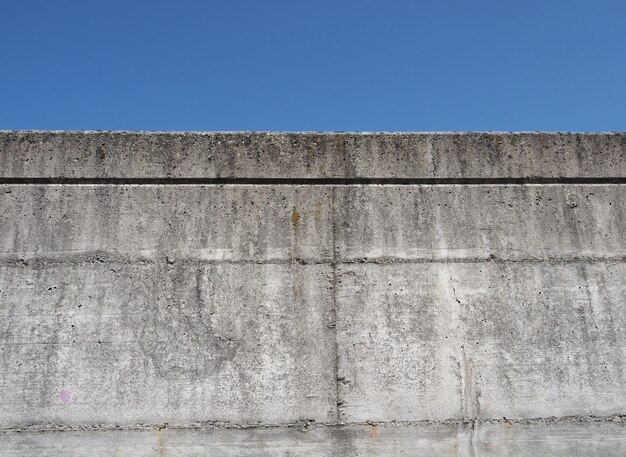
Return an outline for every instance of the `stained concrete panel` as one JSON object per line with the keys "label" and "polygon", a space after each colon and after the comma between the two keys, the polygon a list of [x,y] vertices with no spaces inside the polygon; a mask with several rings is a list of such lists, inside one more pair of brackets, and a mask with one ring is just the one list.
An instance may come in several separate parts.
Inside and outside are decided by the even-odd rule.
{"label": "stained concrete panel", "polygon": [[300,456],[310,457],[335,456],[388,456],[457,457],[457,425],[414,426],[416,427],[362,425],[361,426],[240,429],[163,430],[54,432],[40,433],[28,432],[16,434],[0,434],[0,443],[3,447],[5,457],[46,456],[56,456],[61,454],[70,457],[129,456],[184,457],[205,456],[241,457]]}
{"label": "stained concrete panel", "polygon": [[0,253],[6,255],[37,256],[59,256],[103,251],[144,258],[164,257],[215,260],[250,260],[303,259],[311,261],[330,261],[333,256],[333,243],[339,260],[386,259],[488,258],[492,256],[510,259],[562,257],[622,257],[626,255],[626,236],[621,228],[626,222],[624,186],[605,185],[563,186],[340,186],[333,187],[279,186],[81,186],[29,186],[2,186],[0,195],[3,211],[0,215],[0,224],[7,229],[0,233]]}
{"label": "stained concrete panel", "polygon": [[626,455],[626,423],[622,418],[614,421],[551,421],[523,424],[498,423],[486,424],[480,424],[473,438],[472,452],[475,457],[570,457],[574,456],[589,457],[616,457]]}
{"label": "stained concrete panel", "polygon": [[124,457],[130,455],[142,457],[187,457],[217,455],[226,457],[267,456],[346,456],[485,457],[620,457],[626,454],[626,423],[620,419],[613,421],[540,421],[529,423],[477,423],[472,426],[459,424],[370,425],[331,427],[286,427],[242,429],[233,428],[124,430],[0,433],[0,443],[5,457],[55,456],[62,455],[70,457]]}
{"label": "stained concrete panel", "polygon": [[335,188],[335,222],[337,255],[339,260],[382,259],[421,259],[488,258],[492,256],[507,259],[596,256],[626,257],[626,232],[622,229],[626,224],[626,186],[608,185],[497,185],[447,186],[346,186]]}
{"label": "stained concrete panel", "polygon": [[532,262],[488,262],[446,263],[436,262],[408,264],[365,264],[343,265],[338,270],[337,326],[340,413],[344,419],[353,421],[434,420],[469,418],[525,418],[576,415],[617,415],[626,408],[626,288],[624,281],[626,270],[622,262],[578,262],[556,263]]}
{"label": "stained concrete panel", "polygon": [[336,398],[335,379],[335,342],[331,268],[326,266],[235,264],[212,265],[194,264],[97,263],[18,265],[0,267],[0,358],[3,375],[0,382],[0,396],[3,400],[0,427],[55,423],[80,424],[190,423],[196,421],[232,421],[236,423],[280,423],[301,420],[330,421],[335,419]]}
{"label": "stained concrete panel", "polygon": [[422,265],[343,265],[338,268],[337,303],[338,382],[341,418],[348,421],[401,421],[458,419],[463,417],[462,382],[460,377],[459,356],[461,341],[459,309],[439,276],[446,273],[445,268],[432,268]]}
{"label": "stained concrete panel", "polygon": [[251,260],[260,261],[304,259],[320,260],[332,258],[332,235],[330,190],[322,187],[311,188],[298,186],[129,186],[83,185],[71,186],[51,185],[0,186],[0,227],[0,255],[27,257],[61,257],[102,252],[137,258],[186,258],[208,260]]}
{"label": "stained concrete panel", "polygon": [[451,266],[450,286],[455,288],[465,326],[465,346],[468,357],[468,382],[475,402],[474,413],[478,418],[518,418],[578,416],[609,416],[626,411],[626,264],[622,262],[575,262],[571,263],[524,263],[458,264]]}
{"label": "stained concrete panel", "polygon": [[460,178],[613,177],[626,175],[626,134],[622,133],[467,133],[346,133],[198,132],[70,132],[0,131],[0,177],[129,178],[321,178],[336,177],[359,178]]}

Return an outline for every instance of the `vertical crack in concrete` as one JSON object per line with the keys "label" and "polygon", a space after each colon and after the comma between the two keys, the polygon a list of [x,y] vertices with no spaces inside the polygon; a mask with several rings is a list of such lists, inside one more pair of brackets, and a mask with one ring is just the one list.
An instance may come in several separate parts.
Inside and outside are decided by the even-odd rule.
{"label": "vertical crack in concrete", "polygon": [[472,421],[476,418],[477,412],[477,402],[474,378],[473,365],[470,358],[467,353],[465,345],[467,333],[467,329],[465,311],[466,306],[461,302],[456,293],[456,289],[453,284],[453,278],[449,263],[445,263],[448,274],[449,284],[452,291],[452,297],[458,305],[459,327],[459,333],[461,337],[459,364],[460,368],[461,398],[463,417],[465,421]]}
{"label": "vertical crack in concrete", "polygon": [[460,425],[457,434],[457,457],[479,457],[479,450],[477,446],[478,432],[478,425],[477,421],[474,420],[466,422]]}
{"label": "vertical crack in concrete", "polygon": [[156,434],[156,451],[158,457],[163,457],[166,455],[167,449],[166,436],[166,432],[167,424],[163,424],[163,425],[158,427]]}
{"label": "vertical crack in concrete", "polygon": [[477,419],[476,419],[471,422],[470,438],[469,449],[471,457],[479,457],[479,453],[478,442],[479,436],[478,436],[480,428],[479,423]]}
{"label": "vertical crack in concrete", "polygon": [[451,285],[451,286],[453,293],[454,298],[458,304],[461,304],[461,302],[458,298],[456,294],[456,290],[454,286]]}
{"label": "vertical crack in concrete", "polygon": [[458,306],[459,333],[461,340],[459,355],[460,387],[462,413],[463,415],[463,424],[460,428],[457,436],[458,452],[459,457],[478,457],[477,450],[476,443],[478,428],[477,418],[478,408],[478,401],[475,383],[473,364],[466,348],[467,333],[466,314],[467,305],[458,298],[456,289],[453,284],[454,279],[448,262],[446,260],[445,265],[448,275],[449,286],[452,291],[451,297]]}
{"label": "vertical crack in concrete", "polygon": [[466,352],[465,345],[461,344],[460,358],[461,374],[462,386],[463,414],[464,420],[473,421],[476,417],[476,407],[474,383],[473,364],[468,358]]}
{"label": "vertical crack in concrete", "polygon": [[335,332],[334,349],[334,361],[335,405],[336,420],[339,424],[343,419],[342,411],[343,405],[342,399],[341,401],[339,367],[339,348],[337,314],[337,286],[338,282],[337,273],[337,257],[336,234],[336,219],[335,214],[336,210],[335,199],[335,187],[331,187],[331,214],[332,236],[332,260],[331,264],[332,270],[332,291],[333,301],[331,317],[331,325]]}
{"label": "vertical crack in concrete", "polygon": [[203,280],[204,269],[202,265],[198,265],[196,269],[196,280],[195,289],[197,304],[196,308],[197,320],[206,330],[207,335],[213,335],[213,330],[209,326],[203,319],[202,312],[204,308],[210,309],[206,299],[205,298],[202,290],[203,288],[202,284]]}
{"label": "vertical crack in concrete", "polygon": [[453,284],[453,280],[452,275],[449,264],[447,261],[445,263],[449,278],[449,283],[453,293],[454,300],[459,304],[461,304],[461,302],[458,298],[456,294],[456,289]]}

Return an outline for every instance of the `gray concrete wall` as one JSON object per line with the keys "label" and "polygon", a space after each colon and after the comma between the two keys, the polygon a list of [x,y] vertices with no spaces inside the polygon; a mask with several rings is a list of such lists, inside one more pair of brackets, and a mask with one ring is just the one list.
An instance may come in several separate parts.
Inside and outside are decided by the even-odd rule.
{"label": "gray concrete wall", "polygon": [[451,134],[0,132],[0,444],[6,455],[320,455],[442,455],[461,456],[626,455],[626,134],[471,133]]}

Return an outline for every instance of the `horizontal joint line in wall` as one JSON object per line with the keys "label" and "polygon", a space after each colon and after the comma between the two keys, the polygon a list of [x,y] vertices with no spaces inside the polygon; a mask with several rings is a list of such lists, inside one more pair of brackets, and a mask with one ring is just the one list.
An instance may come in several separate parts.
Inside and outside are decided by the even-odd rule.
{"label": "horizontal joint line in wall", "polygon": [[343,178],[339,177],[321,178],[260,178],[226,177],[221,178],[149,177],[140,178],[132,177],[0,177],[0,184],[5,185],[149,185],[300,185],[319,186],[366,185],[516,185],[611,184],[626,184],[626,177],[548,177],[462,178],[375,178],[363,177]]}
{"label": "horizontal joint line in wall", "polygon": [[616,414],[607,416],[572,416],[525,418],[518,418],[514,419],[504,418],[428,420],[406,421],[366,421],[354,422],[350,421],[330,422],[301,421],[282,423],[245,423],[210,421],[202,421],[186,424],[125,424],[93,424],[75,425],[53,424],[34,424],[0,429],[0,433],[22,432],[31,432],[74,431],[122,431],[161,430],[165,429],[176,430],[229,429],[252,429],[305,428],[310,427],[321,428],[328,427],[335,428],[355,426],[398,426],[402,427],[421,426],[473,426],[477,424],[540,425],[566,423],[594,423],[609,422],[622,424],[626,420],[626,416],[622,414]]}
{"label": "horizontal joint line in wall", "polygon": [[330,259],[269,259],[265,260],[241,259],[207,259],[187,257],[137,257],[103,253],[68,253],[61,255],[32,255],[26,254],[0,255],[0,266],[20,265],[19,266],[46,264],[82,264],[86,263],[103,264],[162,264],[172,265],[176,264],[221,265],[347,265],[361,264],[384,265],[421,264],[456,264],[490,263],[507,264],[542,263],[552,263],[556,264],[573,263],[626,263],[626,256],[581,256],[559,257],[531,257],[517,258],[479,257],[423,258],[408,259],[400,258],[371,258],[339,259],[334,261]]}

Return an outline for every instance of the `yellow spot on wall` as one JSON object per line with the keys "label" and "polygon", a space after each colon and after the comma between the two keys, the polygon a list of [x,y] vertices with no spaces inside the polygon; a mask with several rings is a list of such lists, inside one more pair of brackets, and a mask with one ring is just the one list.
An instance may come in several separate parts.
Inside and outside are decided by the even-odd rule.
{"label": "yellow spot on wall", "polygon": [[294,226],[298,224],[299,223],[300,215],[298,211],[297,211],[294,207],[291,219],[294,225]]}

